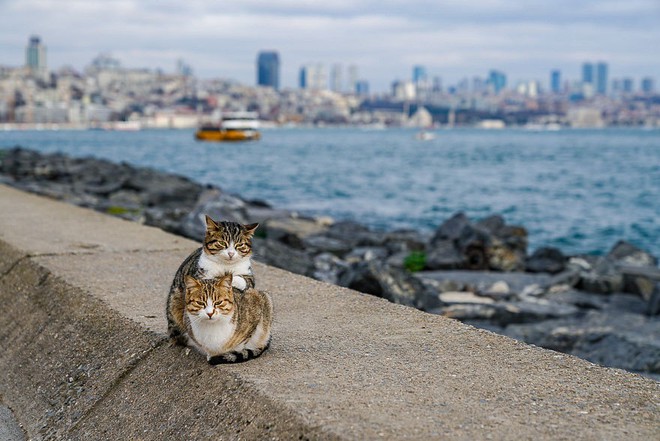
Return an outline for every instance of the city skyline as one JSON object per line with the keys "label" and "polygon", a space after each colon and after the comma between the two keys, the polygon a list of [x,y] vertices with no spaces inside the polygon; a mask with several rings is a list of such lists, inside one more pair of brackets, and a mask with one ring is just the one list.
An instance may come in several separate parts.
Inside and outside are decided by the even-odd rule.
{"label": "city skyline", "polygon": [[395,1],[384,2],[332,0],[317,6],[294,0],[268,6],[250,0],[233,5],[215,6],[193,0],[183,5],[173,1],[141,2],[125,0],[114,2],[63,2],[27,0],[0,2],[0,13],[5,19],[5,30],[0,37],[0,65],[19,66],[25,63],[25,45],[29,35],[38,35],[48,49],[48,69],[53,70],[68,64],[80,71],[100,53],[109,53],[127,68],[157,68],[173,72],[178,60],[184,60],[199,78],[219,77],[235,80],[247,85],[255,85],[255,58],[260,51],[276,50],[280,57],[280,88],[297,88],[300,66],[321,62],[329,69],[335,64],[358,66],[360,80],[367,80],[373,93],[387,92],[395,80],[411,80],[413,66],[423,66],[429,78],[441,77],[444,84],[456,83],[466,77],[486,77],[492,69],[506,73],[510,86],[521,80],[538,80],[548,87],[551,70],[561,70],[562,81],[580,81],[582,63],[603,61],[609,64],[609,78],[631,77],[638,83],[644,77],[660,78],[660,63],[655,46],[660,39],[660,3],[653,1],[639,0],[623,4],[615,1],[585,1],[577,3],[560,0],[551,4],[495,0],[472,1],[468,7],[461,2]]}

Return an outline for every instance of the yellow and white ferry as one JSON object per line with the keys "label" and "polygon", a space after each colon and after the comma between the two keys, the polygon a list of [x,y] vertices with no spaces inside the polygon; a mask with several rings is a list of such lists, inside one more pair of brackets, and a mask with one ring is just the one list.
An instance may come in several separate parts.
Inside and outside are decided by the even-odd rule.
{"label": "yellow and white ferry", "polygon": [[220,124],[203,124],[197,131],[195,135],[197,140],[206,141],[245,141],[258,140],[262,137],[259,131],[259,123],[256,112],[232,112],[223,114]]}

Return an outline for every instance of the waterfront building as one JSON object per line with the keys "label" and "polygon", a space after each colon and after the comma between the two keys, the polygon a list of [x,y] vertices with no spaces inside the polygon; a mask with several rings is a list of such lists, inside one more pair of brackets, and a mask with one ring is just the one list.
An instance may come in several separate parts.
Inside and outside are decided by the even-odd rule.
{"label": "waterfront building", "polygon": [[42,44],[39,36],[33,36],[30,37],[26,50],[26,66],[32,74],[43,78],[47,74],[46,51],[46,47]]}
{"label": "waterfront building", "polygon": [[599,62],[596,66],[596,72],[595,85],[596,93],[600,95],[604,95],[607,93],[608,75],[608,67],[607,63],[603,62]]}
{"label": "waterfront building", "polygon": [[551,71],[550,86],[552,93],[557,94],[561,92],[561,74],[560,70],[556,69]]}
{"label": "waterfront building", "polygon": [[416,89],[414,84],[410,81],[396,81],[392,83],[392,96],[395,100],[400,101],[406,101],[415,99],[416,95],[415,96]]}
{"label": "waterfront building", "polygon": [[320,90],[326,90],[328,84],[327,75],[323,64],[318,63],[316,64],[307,64],[301,67],[299,78],[299,85],[301,89]]}
{"label": "waterfront building", "polygon": [[646,94],[650,94],[654,93],[655,89],[654,79],[650,77],[646,77],[642,79],[641,84],[641,91]]}
{"label": "waterfront building", "polygon": [[492,89],[493,93],[498,94],[506,87],[506,76],[503,72],[496,70],[491,70],[489,73],[489,77],[488,81],[489,85]]}
{"label": "waterfront building", "polygon": [[275,51],[263,51],[258,54],[257,61],[257,85],[262,86],[270,87],[275,90],[279,90],[280,66],[279,54]]}

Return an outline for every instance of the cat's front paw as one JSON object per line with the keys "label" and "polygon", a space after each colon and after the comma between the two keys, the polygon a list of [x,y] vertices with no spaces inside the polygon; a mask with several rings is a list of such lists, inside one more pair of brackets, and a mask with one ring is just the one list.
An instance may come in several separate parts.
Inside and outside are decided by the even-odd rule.
{"label": "cat's front paw", "polygon": [[247,283],[243,277],[239,276],[234,276],[232,280],[232,286],[240,290],[245,290],[247,286]]}

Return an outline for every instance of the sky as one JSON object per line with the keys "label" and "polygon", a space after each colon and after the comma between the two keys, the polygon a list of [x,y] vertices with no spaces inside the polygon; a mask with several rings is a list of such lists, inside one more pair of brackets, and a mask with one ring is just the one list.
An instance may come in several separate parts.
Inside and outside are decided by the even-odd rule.
{"label": "sky", "polygon": [[179,58],[191,66],[196,77],[231,79],[250,86],[256,83],[256,57],[260,50],[277,50],[281,57],[281,87],[297,87],[299,67],[308,63],[324,63],[328,72],[333,64],[357,66],[360,79],[369,81],[372,92],[386,92],[394,80],[411,80],[413,65],[424,65],[430,77],[440,76],[444,85],[451,85],[466,77],[485,77],[492,68],[506,73],[510,86],[521,80],[538,80],[547,85],[551,69],[561,69],[563,80],[579,81],[582,62],[608,62],[610,78],[631,77],[637,82],[643,77],[651,76],[660,84],[660,0],[272,0],[268,1],[246,0],[222,1],[190,0],[0,0],[0,66],[22,66],[25,62],[25,49],[30,35],[39,35],[46,46],[48,68],[53,70],[66,65],[81,71],[100,53],[108,53],[128,68],[157,68],[173,73]]}

